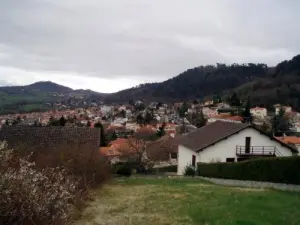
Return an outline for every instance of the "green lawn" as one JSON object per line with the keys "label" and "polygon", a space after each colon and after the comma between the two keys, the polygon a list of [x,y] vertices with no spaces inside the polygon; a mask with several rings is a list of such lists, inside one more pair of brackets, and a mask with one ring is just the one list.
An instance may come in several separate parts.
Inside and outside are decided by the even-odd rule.
{"label": "green lawn", "polygon": [[233,187],[226,187],[215,185],[196,179],[176,179],[172,180],[164,179],[143,179],[126,178],[118,179],[106,185],[95,193],[95,200],[91,202],[82,215],[82,219],[75,223],[78,225],[172,225],[187,224],[200,225],[259,225],[292,225],[300,224],[300,193],[295,193],[278,191],[263,189],[256,189]]}

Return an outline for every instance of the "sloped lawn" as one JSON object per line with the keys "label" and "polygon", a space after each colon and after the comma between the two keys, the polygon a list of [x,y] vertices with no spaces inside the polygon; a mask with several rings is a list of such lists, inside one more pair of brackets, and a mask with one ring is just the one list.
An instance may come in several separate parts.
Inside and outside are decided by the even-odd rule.
{"label": "sloped lawn", "polygon": [[125,179],[118,179],[107,185],[102,189],[95,193],[95,201],[91,202],[83,214],[82,219],[76,222],[77,225],[168,225],[187,225],[191,224],[198,225],[262,225],[292,225],[300,224],[300,193],[295,193],[278,191],[263,189],[256,189],[233,187],[226,187],[215,185],[196,179],[176,179],[172,180],[164,179],[141,179],[127,178]]}

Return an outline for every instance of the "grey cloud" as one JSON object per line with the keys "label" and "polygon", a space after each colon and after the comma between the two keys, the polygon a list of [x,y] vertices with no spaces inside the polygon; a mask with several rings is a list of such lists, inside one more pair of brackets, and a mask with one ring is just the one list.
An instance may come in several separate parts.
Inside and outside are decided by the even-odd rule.
{"label": "grey cloud", "polygon": [[10,0],[0,2],[0,65],[43,73],[43,71],[58,71],[62,73],[78,73],[86,76],[113,79],[123,77],[136,77],[156,80],[173,76],[192,66],[222,62],[230,63],[237,62],[264,62],[273,65],[298,53],[300,49],[299,42],[300,36],[298,29],[300,2],[296,0],[287,1],[281,0],[248,1],[230,0],[219,0],[213,1],[205,0],[168,0],[160,1],[138,0],[116,1],[106,0]]}

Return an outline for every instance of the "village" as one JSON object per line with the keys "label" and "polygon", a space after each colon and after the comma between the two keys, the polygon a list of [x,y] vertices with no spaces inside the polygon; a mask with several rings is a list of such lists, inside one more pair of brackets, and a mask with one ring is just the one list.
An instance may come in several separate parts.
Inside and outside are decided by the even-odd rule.
{"label": "village", "polygon": [[[228,126],[235,126],[239,127],[251,126],[267,134],[281,143],[296,149],[293,153],[297,152],[300,145],[300,139],[297,134],[300,130],[300,113],[295,112],[290,106],[274,105],[274,111],[269,111],[265,108],[261,107],[252,107],[246,106],[251,115],[245,116],[245,106],[241,107],[234,106],[219,100],[217,103],[211,100],[203,102],[193,101],[168,104],[157,102],[153,102],[147,105],[141,101],[137,101],[130,104],[121,104],[106,105],[102,103],[98,104],[94,103],[85,108],[67,109],[67,106],[47,112],[36,112],[24,114],[4,115],[0,115],[0,130],[2,126],[3,134],[5,127],[16,126],[20,129],[23,127],[38,127],[61,126],[71,129],[75,127],[82,127],[94,129],[100,128],[102,134],[99,137],[99,152],[106,157],[113,163],[121,162],[125,156],[132,151],[132,148],[138,148],[130,143],[132,139],[138,136],[143,136],[144,142],[145,154],[155,155],[156,158],[151,167],[161,167],[169,165],[177,165],[180,161],[178,157],[180,140],[187,136],[199,132],[198,129],[202,130],[209,129],[213,134],[217,134],[220,129],[217,124],[222,122]],[[236,153],[230,154],[224,158],[220,159],[218,155],[214,158],[210,158],[208,161],[220,160],[221,161],[237,161],[244,157],[238,157]],[[178,174],[182,174],[184,167],[188,164],[195,165],[200,159],[192,158],[192,156],[182,165],[178,165]],[[278,132],[274,127],[274,118],[279,121],[277,123],[279,129],[285,129],[284,132]],[[248,141],[244,146],[248,145],[257,148],[257,143]],[[268,146],[268,143],[260,143],[259,146]],[[283,113],[282,118],[278,118],[280,113]],[[200,140],[203,135],[199,136],[195,138]],[[275,146],[271,142],[269,146]],[[248,117],[252,117],[250,121]],[[204,140],[201,142],[208,142]]]}

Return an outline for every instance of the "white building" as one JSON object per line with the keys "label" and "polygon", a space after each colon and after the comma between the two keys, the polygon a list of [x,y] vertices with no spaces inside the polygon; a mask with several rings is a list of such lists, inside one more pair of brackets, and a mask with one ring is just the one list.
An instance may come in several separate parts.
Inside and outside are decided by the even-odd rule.
{"label": "white building", "polygon": [[202,111],[204,115],[204,116],[209,117],[209,118],[217,115],[219,113],[215,110],[211,109],[208,107],[203,107]]}
{"label": "white building", "polygon": [[100,107],[102,108],[100,109],[103,114],[107,114],[112,113],[113,109],[111,106],[107,106],[105,105]]}
{"label": "white building", "polygon": [[283,109],[285,113],[289,113],[292,112],[292,108],[288,106],[284,106],[276,105],[275,108],[275,114],[278,115],[279,114],[281,107]]}
{"label": "white building", "polygon": [[251,125],[243,123],[232,123],[217,121],[217,122],[210,124],[195,131],[181,138],[178,148],[178,167],[177,171],[178,175],[183,175],[186,166],[196,166],[198,162],[208,163],[213,162],[233,162],[242,161],[254,157],[261,156],[259,157],[267,156],[278,157],[287,156],[291,156],[298,153],[297,149],[282,142],[273,137],[267,135]]}
{"label": "white building", "polygon": [[251,107],[250,112],[253,117],[264,118],[267,116],[267,110],[266,108],[254,107],[256,108],[252,108]]}

